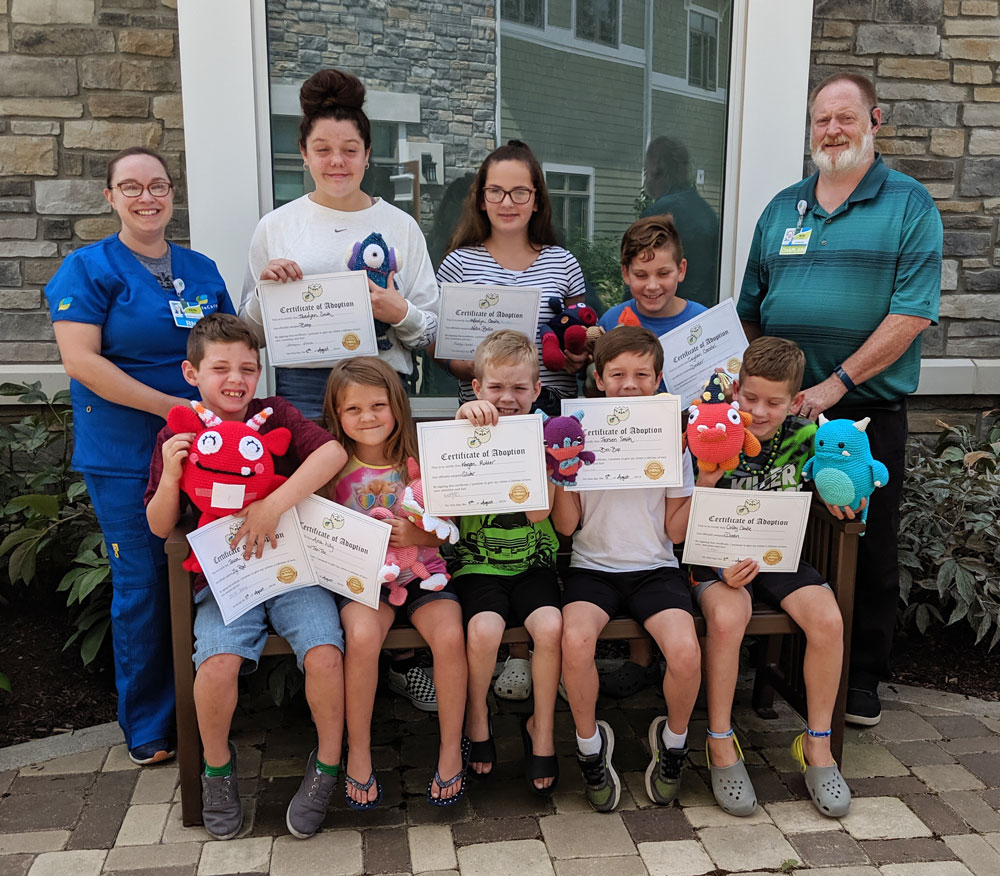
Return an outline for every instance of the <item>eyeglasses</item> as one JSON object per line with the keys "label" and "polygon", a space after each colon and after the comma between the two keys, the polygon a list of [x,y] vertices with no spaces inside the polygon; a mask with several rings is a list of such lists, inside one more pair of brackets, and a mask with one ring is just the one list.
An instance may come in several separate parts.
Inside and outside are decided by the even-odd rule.
{"label": "eyeglasses", "polygon": [[113,189],[116,188],[120,191],[122,195],[128,198],[136,198],[142,195],[143,191],[147,189],[152,197],[163,197],[167,195],[173,187],[172,183],[160,180],[155,180],[147,186],[145,186],[135,181],[127,181],[110,187]]}
{"label": "eyeglasses", "polygon": [[496,204],[502,203],[505,197],[509,195],[512,202],[517,205],[523,205],[528,203],[531,199],[535,191],[535,188],[523,187],[516,187],[510,190],[506,190],[497,186],[489,186],[484,188],[483,193],[484,200],[489,203]]}

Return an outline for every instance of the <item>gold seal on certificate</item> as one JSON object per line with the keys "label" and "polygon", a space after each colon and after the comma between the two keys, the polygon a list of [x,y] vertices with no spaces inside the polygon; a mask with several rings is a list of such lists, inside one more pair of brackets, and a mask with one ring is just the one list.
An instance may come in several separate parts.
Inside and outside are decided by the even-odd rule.
{"label": "gold seal on certificate", "polygon": [[367,275],[363,270],[313,276],[285,283],[262,281],[257,286],[269,358],[272,364],[281,366],[329,363],[356,355],[377,355],[377,345]]}
{"label": "gold seal on certificate", "polygon": [[493,330],[508,329],[518,331],[533,340],[537,333],[542,291],[536,288],[444,283],[442,287],[438,311],[438,329],[435,351],[436,358],[472,360],[479,345]]}
{"label": "gold seal on certificate", "polygon": [[435,516],[466,516],[475,514],[541,510],[548,507],[548,498],[541,416],[535,414],[503,417],[493,427],[476,427],[464,419],[417,424],[418,440],[426,512]]}
{"label": "gold seal on certificate", "polygon": [[581,424],[586,436],[586,450],[595,453],[595,464],[580,467],[575,486],[565,488],[580,490],[667,487],[682,485],[681,419],[679,397],[660,393],[654,396],[602,399],[564,399],[561,404],[563,416],[579,411],[584,412]]}
{"label": "gold seal on certificate", "polygon": [[253,607],[285,592],[317,583],[302,537],[296,510],[292,507],[278,519],[275,542],[265,547],[261,557],[251,556],[249,560],[244,559],[242,545],[233,548],[233,537],[246,518],[228,516],[212,522],[188,534],[187,539],[202,568],[226,624],[230,623]]}
{"label": "gold seal on certificate", "polygon": [[798,568],[812,496],[809,492],[781,491],[752,491],[695,487],[692,495],[688,526],[684,542],[683,562],[714,567],[726,567],[746,558],[755,560],[767,572],[793,572]]}
{"label": "gold seal on certificate", "polygon": [[296,506],[307,552],[320,585],[338,594],[374,608],[378,607],[380,589],[378,574],[384,561],[391,527],[386,523],[312,494]]}
{"label": "gold seal on certificate", "polygon": [[669,392],[679,395],[684,406],[690,405],[698,396],[712,372],[717,368],[724,368],[730,380],[738,377],[743,352],[748,344],[732,299],[726,300],[659,337],[664,352],[663,381]]}

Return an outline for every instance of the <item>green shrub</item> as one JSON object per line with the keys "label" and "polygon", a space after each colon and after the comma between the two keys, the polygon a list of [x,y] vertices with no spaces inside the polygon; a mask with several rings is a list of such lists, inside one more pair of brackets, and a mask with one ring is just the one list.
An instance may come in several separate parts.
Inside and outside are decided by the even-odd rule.
{"label": "green shrub", "polygon": [[589,240],[584,237],[574,238],[567,246],[579,263],[585,278],[600,301],[604,311],[625,300],[625,286],[621,276],[620,259],[620,238],[605,236]]}
{"label": "green shrub", "polygon": [[975,632],[977,643],[988,640],[990,650],[1000,641],[1000,421],[997,410],[986,413],[981,430],[939,422],[944,429],[934,450],[912,439],[907,448],[907,473],[901,505],[899,556],[903,623],[913,623],[922,634],[933,621],[949,625],[965,620]]}
{"label": "green shrub", "polygon": [[0,579],[0,590],[42,585],[59,577],[58,591],[68,591],[67,602],[75,631],[65,643],[67,648],[79,639],[82,662],[91,663],[103,645],[110,622],[110,570],[102,535],[82,477],[71,469],[72,415],[67,391],[58,392],[50,400],[38,382],[31,384],[0,384],[0,396],[16,396],[21,404],[34,406],[32,412],[10,425],[0,425],[0,507],[4,508],[0,531],[0,557],[7,557],[5,580]]}

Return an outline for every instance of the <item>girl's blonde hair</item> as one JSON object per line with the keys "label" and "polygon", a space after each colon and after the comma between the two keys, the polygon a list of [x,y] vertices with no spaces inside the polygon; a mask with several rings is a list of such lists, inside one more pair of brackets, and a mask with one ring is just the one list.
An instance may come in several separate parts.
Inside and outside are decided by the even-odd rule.
{"label": "girl's blonde hair", "polygon": [[337,412],[338,405],[342,394],[351,383],[385,389],[396,426],[386,441],[383,451],[390,465],[401,472],[407,472],[407,458],[418,459],[416,433],[408,398],[398,374],[387,364],[379,358],[366,356],[343,360],[332,368],[327,383],[323,408],[324,425],[351,455],[355,455],[355,443],[342,429]]}

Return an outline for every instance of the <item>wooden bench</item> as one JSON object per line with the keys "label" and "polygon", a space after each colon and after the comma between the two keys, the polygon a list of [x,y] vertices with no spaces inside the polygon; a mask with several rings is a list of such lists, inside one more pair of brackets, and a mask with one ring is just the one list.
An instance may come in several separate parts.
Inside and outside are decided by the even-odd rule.
{"label": "wooden bench", "polygon": [[[170,611],[177,712],[177,755],[180,778],[183,824],[187,826],[201,824],[201,747],[193,695],[193,613],[191,576],[181,565],[189,551],[184,520],[166,541],[169,569]],[[828,580],[837,598],[844,620],[844,653],[841,682],[833,718],[832,749],[838,763],[842,753],[847,672],[850,646],[858,536],[864,530],[863,523],[837,521],[818,500],[814,500],[802,556]],[[753,690],[753,708],[766,717],[773,716],[773,697],[776,690],[800,714],[805,716],[805,694],[801,671],[804,641],[797,627],[787,615],[758,603],[754,608],[747,635],[766,637],[760,652]],[[628,618],[611,619],[601,634],[601,639],[618,640],[638,638],[648,635],[640,624]],[[413,627],[392,627],[384,644],[388,650],[425,646],[425,642]],[[263,655],[291,654],[291,649],[283,638],[270,634]],[[506,630],[503,643],[526,643],[531,640],[523,626]],[[706,634],[703,617],[695,618],[699,636]]]}

